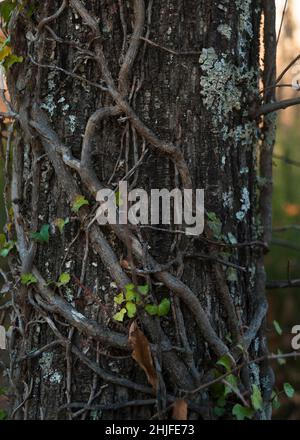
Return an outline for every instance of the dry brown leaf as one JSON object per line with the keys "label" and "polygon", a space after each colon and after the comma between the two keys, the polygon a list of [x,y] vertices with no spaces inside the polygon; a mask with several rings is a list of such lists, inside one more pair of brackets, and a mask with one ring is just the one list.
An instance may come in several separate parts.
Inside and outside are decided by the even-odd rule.
{"label": "dry brown leaf", "polygon": [[130,270],[130,265],[128,261],[124,259],[120,262],[122,268],[126,270]]}
{"label": "dry brown leaf", "polygon": [[154,391],[156,391],[157,385],[157,376],[155,368],[153,362],[149,341],[144,334],[138,327],[136,322],[133,322],[130,327],[129,332],[129,343],[133,350],[132,354],[132,358],[137,362],[147,375],[148,382],[152,385]]}
{"label": "dry brown leaf", "polygon": [[180,399],[175,401],[173,407],[173,411],[172,418],[176,420],[187,420],[188,412],[188,407],[187,403],[184,399]]}

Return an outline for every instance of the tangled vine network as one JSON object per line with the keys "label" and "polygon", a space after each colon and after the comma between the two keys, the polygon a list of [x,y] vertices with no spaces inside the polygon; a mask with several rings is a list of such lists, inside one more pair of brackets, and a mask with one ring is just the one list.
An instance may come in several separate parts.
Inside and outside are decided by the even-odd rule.
{"label": "tangled vine network", "polygon": [[[222,382],[228,384],[227,377],[241,371],[242,384],[232,389],[238,399],[247,406],[242,390],[251,392],[248,367],[251,362],[265,361],[268,356],[267,348],[261,360],[250,360],[247,352],[265,320],[267,308],[262,286],[258,286],[256,310],[243,333],[244,326],[237,312],[223,272],[223,266],[232,264],[222,260],[214,251],[225,244],[213,239],[207,225],[202,239],[210,252],[196,256],[201,260],[210,260],[214,265],[214,273],[222,305],[225,309],[233,343],[221,340],[196,294],[180,277],[185,256],[182,252],[174,261],[162,265],[150,254],[149,247],[141,238],[138,228],[121,225],[107,226],[127,250],[129,263],[127,267],[121,264],[119,257],[94,217],[95,210],[83,205],[77,213],[81,231],[86,237],[85,255],[78,284],[80,290],[97,302],[101,311],[106,306],[95,294],[84,286],[88,250],[91,245],[118,288],[124,291],[132,282],[136,287],[141,276],[149,286],[158,282],[174,295],[175,312],[174,317],[184,347],[175,346],[157,320],[144,313],[138,315],[139,326],[153,339],[150,344],[135,322],[130,337],[90,318],[80,312],[46,281],[35,264],[38,243],[30,239],[19,202],[22,198],[22,138],[17,133],[19,126],[29,145],[40,144],[51,163],[60,186],[64,191],[71,206],[82,191],[78,183],[79,179],[94,200],[98,191],[108,186],[97,177],[92,160],[95,135],[101,123],[106,120],[118,122],[121,117],[143,141],[144,146],[169,158],[179,173],[182,188],[189,189],[193,187],[191,175],[182,151],[178,145],[162,139],[143,122],[131,104],[137,86],[132,79],[136,59],[143,46],[150,45],[170,52],[175,56],[182,54],[160,46],[149,39],[149,19],[153,2],[149,0],[147,12],[144,0],[133,0],[134,22],[132,32],[124,55],[117,79],[112,75],[104,50],[98,19],[78,0],[63,0],[61,5],[54,14],[40,21],[33,32],[29,30],[26,35],[27,55],[30,63],[40,69],[57,70],[69,77],[84,82],[106,94],[111,100],[111,106],[98,108],[88,119],[82,141],[81,158],[75,158],[54,129],[48,116],[37,102],[32,103],[26,94],[18,105],[14,97],[7,104],[10,111],[4,115],[11,121],[6,146],[6,175],[9,179],[10,149],[14,149],[10,191],[8,182],[6,189],[6,209],[9,225],[12,218],[17,238],[16,244],[21,266],[10,264],[15,283],[10,283],[14,292],[11,301],[3,307],[12,309],[11,362],[8,374],[18,401],[11,416],[27,418],[28,403],[32,395],[33,382],[30,377],[19,387],[14,380],[17,371],[22,371],[22,364],[37,358],[52,347],[62,346],[66,354],[66,402],[60,410],[68,412],[70,418],[86,415],[90,409],[117,410],[125,407],[157,405],[158,411],[153,417],[161,419],[178,399],[184,399],[193,413],[204,418],[208,417],[203,402],[205,393],[212,384]],[[89,46],[83,49],[72,42],[72,47],[99,67],[102,77],[93,81],[56,65],[44,64],[35,58],[33,49],[46,34],[59,44],[69,44],[57,35],[50,24],[59,18],[68,8],[72,8],[89,30]],[[141,393],[149,398],[99,406],[94,403],[103,390],[93,386],[88,402],[72,402],[72,355],[76,357],[93,372],[96,385],[98,377],[106,384],[110,383]],[[149,344],[148,365],[142,365],[152,386],[140,384],[102,368],[99,363],[99,356],[116,359],[130,358],[137,338],[143,338],[145,345]],[[185,306],[195,321],[208,350],[216,360],[227,359],[231,367],[227,373],[214,378],[211,371],[201,374],[188,341],[181,305]],[[32,351],[24,343],[22,356],[14,357],[15,339],[20,337],[25,341],[30,325],[37,321],[46,323],[54,334],[54,341]],[[40,157],[38,149],[33,148],[32,174],[32,226],[38,227],[38,214],[37,210]],[[96,354],[94,360],[73,340],[75,331],[96,342]],[[267,248],[266,242],[256,242],[225,245],[234,248],[253,247],[261,253]],[[20,276],[31,273],[35,282],[20,285]],[[165,370],[171,379],[172,393],[168,392],[164,377]],[[12,30],[21,14],[18,10],[13,16],[10,25]],[[255,117],[269,113],[268,107],[255,112]],[[144,155],[135,164],[129,175],[134,175]],[[125,27],[122,2],[119,1],[121,20]],[[60,330],[59,320],[63,320],[67,332]],[[12,241],[14,233],[10,228],[6,233]],[[8,201],[11,196],[13,216],[9,209]],[[156,381],[150,381],[151,371]],[[177,272],[173,270],[174,266],[180,266]],[[140,357],[135,355],[141,365]]]}

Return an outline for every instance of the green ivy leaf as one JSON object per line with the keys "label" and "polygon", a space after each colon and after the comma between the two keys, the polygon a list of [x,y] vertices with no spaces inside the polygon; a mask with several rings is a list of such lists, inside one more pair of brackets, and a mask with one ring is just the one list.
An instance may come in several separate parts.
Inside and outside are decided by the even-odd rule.
{"label": "green ivy leaf", "polygon": [[49,231],[50,225],[48,224],[46,224],[42,226],[39,232],[32,232],[30,235],[33,240],[43,243],[44,242],[48,242],[49,240]]}
{"label": "green ivy leaf", "polygon": [[225,396],[227,396],[233,393],[235,391],[233,390],[238,390],[238,382],[237,377],[233,375],[230,375],[225,379],[227,383],[228,382],[229,385],[226,385],[225,388]]}
{"label": "green ivy leaf", "polygon": [[293,387],[290,383],[284,383],[284,391],[286,395],[288,398],[292,398],[294,397],[295,391]]}
{"label": "green ivy leaf", "polygon": [[157,313],[160,317],[168,315],[168,314],[170,310],[171,304],[169,299],[166,298],[162,300],[158,307],[158,313]]}
{"label": "green ivy leaf", "polygon": [[229,356],[228,355],[224,355],[223,357],[218,360],[216,364],[225,368],[226,372],[230,372],[232,367],[232,362]]}
{"label": "green ivy leaf", "polygon": [[215,416],[218,417],[222,417],[225,413],[225,411],[226,413],[225,408],[217,407],[216,406],[213,410]]}
{"label": "green ivy leaf", "polygon": [[278,410],[281,406],[281,404],[279,400],[278,396],[273,390],[272,395],[272,406],[274,410]]}
{"label": "green ivy leaf", "polygon": [[230,232],[227,234],[228,242],[233,245],[234,245],[238,243],[238,242],[235,236]]}
{"label": "green ivy leaf", "polygon": [[1,387],[0,388],[0,395],[3,395],[7,393],[7,390],[5,388]]}
{"label": "green ivy leaf", "polygon": [[149,291],[149,285],[145,284],[147,285],[138,286],[138,290],[141,294],[145,296],[148,295]]}
{"label": "green ivy leaf", "polygon": [[1,16],[3,20],[5,25],[7,25],[9,22],[13,11],[17,5],[15,1],[14,3],[12,0],[5,0],[0,3],[0,16]]}
{"label": "green ivy leaf", "polygon": [[121,207],[125,204],[124,203],[122,199],[121,195],[119,191],[118,190],[115,194],[116,206]]}
{"label": "green ivy leaf", "polygon": [[3,410],[0,410],[0,420],[6,420],[8,415],[7,416],[7,412]]}
{"label": "green ivy leaf", "polygon": [[125,294],[121,293],[114,298],[114,302],[119,305],[120,305],[125,301],[124,296],[124,295]]}
{"label": "green ivy leaf", "polygon": [[214,237],[218,239],[221,237],[222,227],[222,223],[221,221],[214,212],[208,212],[207,215],[209,221],[207,223],[210,229],[213,233]]}
{"label": "green ivy leaf", "polygon": [[58,287],[60,287],[66,285],[70,282],[71,277],[70,274],[66,273],[62,273],[59,278],[58,282],[56,283]]}
{"label": "green ivy leaf", "polygon": [[251,419],[251,418],[253,415],[254,414],[252,409],[250,408],[245,407],[239,404],[236,404],[233,408],[232,412],[233,416],[235,416],[237,420],[245,420],[246,418]]}
{"label": "green ivy leaf", "polygon": [[125,298],[126,296],[126,300],[131,302],[136,300],[136,293],[134,291],[130,290],[128,291],[126,291]]}
{"label": "green ivy leaf", "polygon": [[127,302],[126,305],[127,313],[129,318],[133,318],[136,314],[137,313],[137,309],[136,305],[132,302]]}
{"label": "green ivy leaf", "polygon": [[135,289],[135,285],[132,283],[130,283],[126,285],[125,286],[126,293],[128,291],[131,291]]}
{"label": "green ivy leaf", "polygon": [[5,243],[3,244],[5,245],[1,246],[0,252],[0,256],[5,258],[6,257],[8,256],[11,251],[15,246],[15,242],[13,241],[9,241]]}
{"label": "green ivy leaf", "polygon": [[73,202],[72,207],[72,211],[76,213],[78,213],[81,207],[85,205],[89,205],[89,203],[85,198],[84,196],[80,195],[78,195]]}
{"label": "green ivy leaf", "polygon": [[[286,360],[283,358],[278,358],[278,360],[277,361],[280,366],[284,365],[286,364]],[[279,348],[277,351],[277,355],[279,356],[283,355],[283,353]]]}
{"label": "green ivy leaf", "polygon": [[22,274],[21,277],[21,283],[24,285],[28,286],[32,284],[36,284],[38,282],[35,276],[31,273],[26,273],[28,274]]}
{"label": "green ivy leaf", "polygon": [[263,406],[263,400],[260,389],[259,388],[256,384],[253,384],[252,387],[252,391],[251,400],[253,408],[257,411],[260,410],[262,410]]}
{"label": "green ivy leaf", "polygon": [[126,316],[127,310],[124,308],[123,307],[120,311],[113,316],[114,320],[119,322],[123,322],[124,320],[125,314]]}
{"label": "green ivy leaf", "polygon": [[279,321],[274,320],[273,323],[275,330],[279,336],[282,336],[283,332],[281,327],[279,323],[277,322]]}
{"label": "green ivy leaf", "polygon": [[1,233],[0,236],[0,247],[2,248],[6,243],[6,237],[4,233]]}
{"label": "green ivy leaf", "polygon": [[9,56],[10,56],[11,52],[11,48],[4,42],[1,47],[0,50],[0,62],[4,62],[5,59]]}
{"label": "green ivy leaf", "polygon": [[147,304],[145,307],[145,311],[151,316],[156,316],[158,313],[158,306],[153,304]]}
{"label": "green ivy leaf", "polygon": [[59,218],[54,221],[54,225],[59,228],[60,233],[63,233],[64,228],[69,222],[69,218],[64,219],[60,218]]}
{"label": "green ivy leaf", "polygon": [[9,54],[5,59],[3,63],[4,68],[7,70],[11,68],[14,64],[18,63],[22,63],[24,60],[25,59],[21,56],[18,56],[14,54]]}
{"label": "green ivy leaf", "polygon": [[[226,395],[225,397],[224,393],[222,393],[222,396],[218,398],[217,402],[217,406],[223,408],[226,406]],[[222,387],[222,392],[224,389],[224,387]]]}
{"label": "green ivy leaf", "polygon": [[227,271],[226,276],[227,280],[231,282],[237,282],[238,280],[238,275],[237,270],[233,268],[229,268]]}

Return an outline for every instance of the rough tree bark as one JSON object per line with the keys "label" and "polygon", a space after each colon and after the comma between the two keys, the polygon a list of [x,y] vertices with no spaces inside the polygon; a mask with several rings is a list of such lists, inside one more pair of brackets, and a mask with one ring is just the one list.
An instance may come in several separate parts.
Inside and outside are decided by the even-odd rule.
{"label": "rough tree bark", "polygon": [[[8,81],[13,109],[16,113],[11,190],[18,254],[10,262],[15,281],[13,330],[11,336],[11,378],[15,396],[12,417],[22,419],[90,418],[99,419],[165,418],[170,415],[170,406],[176,397],[188,401],[190,418],[218,418],[213,408],[221,406],[215,389],[207,387],[191,392],[214,378],[217,361],[224,356],[238,366],[237,385],[240,391],[230,394],[223,417],[232,418],[234,404],[249,402],[256,384],[263,396],[264,404],[252,417],[269,418],[273,376],[267,363],[246,363],[267,354],[264,325],[267,306],[264,295],[265,280],[262,259],[268,237],[269,220],[262,201],[262,219],[259,212],[258,153],[262,137],[261,120],[252,117],[262,98],[269,102],[272,97],[259,95],[261,36],[261,26],[265,2],[258,0],[167,0],[162,2],[154,0],[68,0],[46,0],[42,2],[28,1],[25,7],[15,9],[9,27],[14,53],[25,58],[9,70]],[[148,229],[101,228],[91,221],[97,206],[94,193],[103,186],[113,187],[134,168],[128,180],[131,186],[147,189],[156,188],[205,188],[206,225],[204,234],[195,238]],[[151,285],[152,302],[168,296],[173,304],[170,314],[165,318],[150,317],[139,307],[136,323],[150,341],[158,382],[155,394],[148,384],[144,372],[132,358],[128,339],[129,319],[118,325],[112,318],[115,311],[114,296],[130,282]],[[272,63],[274,31],[273,9],[266,5],[266,58]],[[34,242],[29,234],[51,224],[49,243]],[[45,282],[56,281],[63,271],[71,274],[71,283],[59,288]],[[77,195],[83,195],[90,203],[75,213],[70,210]],[[20,283],[20,274],[33,273],[38,282],[26,287]],[[130,270],[123,260],[149,272],[145,275]],[[54,222],[70,217],[61,234]],[[272,127],[268,124],[263,132],[272,140]],[[268,170],[270,154],[265,154],[263,170]],[[270,75],[263,76],[267,86],[274,75],[269,65]]]}

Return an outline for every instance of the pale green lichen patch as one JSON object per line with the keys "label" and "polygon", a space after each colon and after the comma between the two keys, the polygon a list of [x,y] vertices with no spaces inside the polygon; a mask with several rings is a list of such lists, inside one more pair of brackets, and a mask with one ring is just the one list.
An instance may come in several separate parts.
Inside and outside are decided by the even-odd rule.
{"label": "pale green lichen patch", "polygon": [[235,145],[242,146],[248,147],[250,144],[251,148],[253,144],[252,139],[257,139],[259,135],[259,129],[257,126],[256,121],[249,121],[251,122],[247,122],[243,125],[239,125],[234,128],[227,133],[227,137],[228,139],[232,139]]}
{"label": "pale green lichen patch", "polygon": [[217,29],[219,33],[227,39],[229,40],[231,39],[232,31],[231,27],[229,25],[225,24],[220,24]]}
{"label": "pale green lichen patch", "polygon": [[48,352],[44,352],[42,355],[41,359],[39,360],[39,364],[41,368],[43,377],[45,379],[49,377],[52,373],[53,372],[51,367],[52,365],[53,357],[53,353]]}
{"label": "pale green lichen patch", "polygon": [[45,99],[45,101],[41,104],[41,108],[46,110],[50,115],[51,116],[53,116],[56,108],[56,104],[55,104],[53,95],[49,94]]}
{"label": "pale green lichen patch", "polygon": [[236,6],[239,11],[240,11],[239,20],[239,28],[240,32],[245,32],[251,37],[253,37],[253,30],[251,10],[252,6],[252,0],[236,0]]}
{"label": "pale green lichen patch", "polygon": [[49,378],[50,383],[55,384],[59,384],[61,382],[62,378],[62,374],[58,371],[53,371],[55,372],[51,374]]}
{"label": "pale green lichen patch", "polygon": [[236,86],[238,72],[235,66],[230,62],[226,61],[226,55],[222,54],[220,58],[216,53],[214,48],[203,48],[199,61],[203,74],[201,80],[201,94],[203,98],[203,102],[207,109],[211,111],[215,114],[215,119],[217,123],[224,123],[224,120],[232,111],[241,109],[241,99],[242,95],[240,89]]}
{"label": "pale green lichen patch", "polygon": [[[236,144],[241,142],[249,143],[249,135],[253,136],[253,131],[258,129],[254,122],[249,122],[236,128],[234,131],[228,129],[228,121],[233,112],[242,110],[243,106],[249,98],[249,93],[253,92],[254,95],[257,91],[257,75],[253,69],[246,72],[241,71],[240,67],[235,66],[231,61],[228,54],[224,54],[218,55],[213,47],[203,49],[199,59],[202,71],[200,83],[201,87],[201,94],[204,106],[208,109],[213,116],[212,122],[216,128],[218,128],[224,140],[229,138],[233,138]],[[245,84],[247,84],[247,96],[244,95]]]}
{"label": "pale green lichen patch", "polygon": [[74,133],[76,129],[76,121],[77,119],[75,115],[69,115],[69,126],[71,133]]}
{"label": "pale green lichen patch", "polygon": [[233,206],[233,199],[234,197],[233,192],[231,189],[230,191],[223,193],[222,197],[223,201],[223,207],[231,209]]}
{"label": "pale green lichen patch", "polygon": [[244,220],[245,217],[250,208],[250,201],[249,192],[247,188],[245,186],[242,190],[241,194],[241,198],[240,200],[242,204],[241,207],[240,211],[236,213],[236,218],[240,221]]}
{"label": "pale green lichen patch", "polygon": [[42,376],[43,380],[48,380],[52,384],[58,384],[61,382],[62,378],[62,373],[52,368],[53,357],[53,353],[49,352],[44,352],[42,355],[41,359],[39,360],[39,364],[42,371]]}
{"label": "pale green lichen patch", "polygon": [[236,7],[239,12],[238,31],[238,36],[239,36],[237,44],[238,50],[242,63],[242,67],[246,72],[248,68],[247,62],[245,62],[247,50],[247,45],[249,45],[249,41],[253,36],[252,10],[252,0],[236,0]]}

